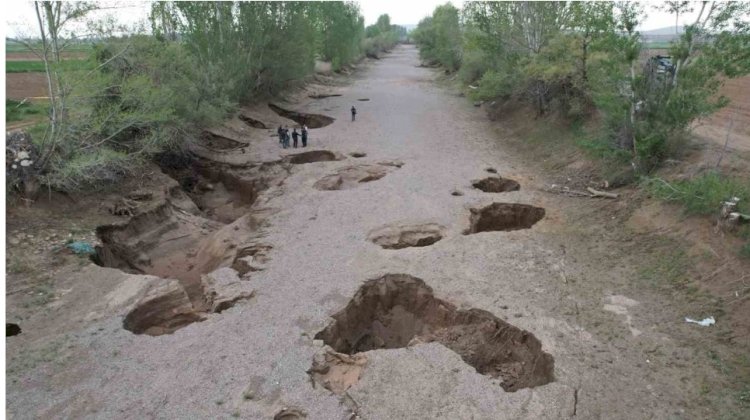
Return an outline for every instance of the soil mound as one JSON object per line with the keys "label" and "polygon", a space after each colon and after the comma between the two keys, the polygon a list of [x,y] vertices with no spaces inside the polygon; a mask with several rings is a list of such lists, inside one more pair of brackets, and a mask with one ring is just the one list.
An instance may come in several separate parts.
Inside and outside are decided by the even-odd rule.
{"label": "soil mound", "polygon": [[333,123],[336,119],[324,115],[303,113],[295,111],[287,110],[271,103],[267,105],[279,115],[292,120],[301,125],[304,125],[311,129],[319,128],[327,126]]}
{"label": "soil mound", "polygon": [[485,207],[479,209],[471,208],[470,227],[464,234],[472,234],[481,232],[498,231],[510,231],[530,228],[545,216],[545,209],[524,204],[498,203],[494,203]]}
{"label": "soil mound", "polygon": [[489,177],[473,182],[472,186],[484,192],[493,193],[498,193],[514,191],[518,191],[520,188],[520,184],[516,181],[500,177]]}
{"label": "soil mound", "polygon": [[432,289],[420,279],[404,274],[390,274],[366,282],[343,310],[333,315],[334,321],[316,335],[316,339],[321,339],[339,353],[352,354],[373,350],[399,348],[422,342],[438,342],[460,355],[463,360],[482,374],[501,379],[503,389],[510,391],[543,385],[553,381],[554,358],[542,350],[540,341],[532,334],[507,323],[488,312],[476,309],[460,310],[450,303],[434,297]]}

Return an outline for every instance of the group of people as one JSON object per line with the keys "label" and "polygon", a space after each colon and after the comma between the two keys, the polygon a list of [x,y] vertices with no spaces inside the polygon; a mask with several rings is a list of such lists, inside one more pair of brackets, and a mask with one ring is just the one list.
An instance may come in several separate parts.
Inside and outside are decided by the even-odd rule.
{"label": "group of people", "polygon": [[[298,141],[301,137],[302,147],[306,147],[308,138],[308,130],[306,125],[302,125],[301,132],[297,132],[295,127],[290,134],[288,126],[283,127],[280,125],[277,130],[280,146],[285,149],[290,147],[290,138],[292,139],[294,149],[298,147]],[[351,111],[352,121],[355,121],[357,110],[353,105]]]}
{"label": "group of people", "polygon": [[303,125],[300,132],[297,132],[297,130],[295,127],[290,135],[289,131],[288,126],[285,127],[279,126],[277,130],[280,145],[285,149],[290,147],[290,136],[292,140],[294,149],[298,147],[298,141],[301,136],[302,147],[307,147],[308,131],[307,127]]}

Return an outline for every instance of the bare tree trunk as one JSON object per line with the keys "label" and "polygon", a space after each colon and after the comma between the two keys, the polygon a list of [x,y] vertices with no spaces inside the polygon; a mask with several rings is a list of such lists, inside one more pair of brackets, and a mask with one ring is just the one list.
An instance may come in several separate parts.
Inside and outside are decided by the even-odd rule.
{"label": "bare tree trunk", "polygon": [[[57,135],[57,109],[54,89],[52,79],[52,72],[49,61],[49,44],[44,26],[39,2],[35,2],[34,4],[42,42],[42,54],[40,55],[44,63],[46,80],[47,80],[47,87],[50,104],[49,126],[44,143],[48,140],[52,143],[53,149]],[[41,151],[40,167],[43,168],[46,164],[49,154],[46,150]]]}
{"label": "bare tree trunk", "polygon": [[724,145],[720,154],[719,158],[715,167],[715,169],[718,169],[721,163],[725,153],[728,147],[729,142],[731,133],[737,112],[736,114],[736,111],[730,122],[728,126]]}
{"label": "bare tree trunk", "polygon": [[637,143],[636,139],[635,118],[636,99],[635,94],[634,85],[636,76],[635,73],[635,61],[631,61],[630,66],[631,83],[629,121],[631,138],[633,150],[633,155],[634,161],[637,160],[638,154]]}

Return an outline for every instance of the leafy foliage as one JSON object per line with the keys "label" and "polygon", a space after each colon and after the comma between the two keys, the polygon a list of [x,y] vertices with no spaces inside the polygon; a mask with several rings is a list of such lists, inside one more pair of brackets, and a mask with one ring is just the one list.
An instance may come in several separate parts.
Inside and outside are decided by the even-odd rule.
{"label": "leafy foliage", "polygon": [[277,93],[313,72],[316,60],[330,61],[336,70],[360,58],[364,51],[376,55],[406,38],[406,29],[390,23],[389,15],[382,15],[376,24],[366,29],[357,4],[352,2],[159,2],[153,3],[150,18],[153,36],[139,35],[115,37],[104,33],[96,45],[85,44],[92,57],[87,60],[62,60],[62,44],[77,46],[81,43],[61,39],[62,23],[78,21],[97,6],[89,3],[36,2],[42,25],[42,40],[27,40],[25,45],[46,58],[41,65],[50,80],[51,110],[49,124],[34,128],[33,140],[43,158],[38,167],[40,179],[54,188],[68,190],[100,188],[133,171],[159,153],[180,148],[197,136],[201,128],[218,123],[243,102],[251,102]]}
{"label": "leafy foliage", "polygon": [[670,47],[674,68],[650,58],[644,65],[641,58],[642,41],[636,28],[644,15],[643,7],[635,2],[478,2],[465,2],[460,18],[450,4],[437,7],[432,15],[421,22],[414,35],[423,59],[454,71],[460,64],[459,77],[465,83],[475,85],[470,92],[472,99],[524,100],[541,116],[553,111],[572,119],[579,119],[596,112],[602,117],[602,134],[593,145],[601,153],[611,156],[623,155],[618,150],[630,154],[633,165],[643,174],[651,171],[667,158],[680,152],[692,122],[726,105],[727,101],[717,94],[722,79],[750,73],[750,25],[746,18],[750,13],[750,4],[741,2],[667,2],[663,9],[676,15],[676,26],[680,16],[694,7],[700,8],[698,17]]}
{"label": "leafy foliage", "polygon": [[708,172],[693,178],[679,181],[670,184],[658,178],[648,178],[644,181],[649,191],[657,197],[667,201],[676,202],[683,205],[686,213],[690,215],[713,215],[717,214],[723,202],[735,197],[740,198],[738,210],[745,212],[750,211],[748,204],[750,200],[750,185],[741,180],[727,177],[717,172]]}
{"label": "leafy foliage", "polygon": [[431,63],[437,63],[452,71],[457,70],[461,64],[462,44],[462,36],[459,24],[459,10],[449,3],[436,8],[431,16],[424,19],[420,22],[413,35],[414,40],[420,47],[420,57],[424,60]]}

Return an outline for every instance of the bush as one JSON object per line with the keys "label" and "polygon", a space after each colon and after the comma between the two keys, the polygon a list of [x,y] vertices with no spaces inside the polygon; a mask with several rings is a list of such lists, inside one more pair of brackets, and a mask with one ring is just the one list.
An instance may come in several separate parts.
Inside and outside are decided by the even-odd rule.
{"label": "bush", "polygon": [[489,58],[482,50],[466,50],[462,58],[462,64],[459,70],[458,75],[459,79],[465,84],[472,84],[481,78],[491,67]]}
{"label": "bush", "polygon": [[516,81],[509,73],[501,73],[494,70],[490,70],[485,73],[478,82],[478,89],[473,90],[469,93],[472,100],[488,100],[498,98],[498,97],[506,99],[510,98],[516,89]]}
{"label": "bush", "polygon": [[739,211],[747,213],[750,208],[750,184],[737,179],[727,177],[717,172],[712,171],[687,180],[682,180],[670,184],[659,178],[645,178],[645,183],[648,190],[657,197],[665,201],[676,202],[684,206],[685,213],[691,215],[714,215],[718,213],[723,202],[733,197],[739,197]]}
{"label": "bush", "polygon": [[[750,185],[747,180],[743,180],[727,177],[717,172],[712,171],[690,179],[680,181],[670,184],[659,178],[646,178],[644,182],[648,190],[655,196],[666,201],[675,202],[682,205],[686,214],[693,215],[717,215],[723,203],[733,197],[739,197],[738,210],[742,213],[750,213]],[[746,241],[740,249],[739,254],[744,257],[750,258],[750,226],[744,225],[739,232],[739,236]]]}
{"label": "bush", "polygon": [[90,153],[80,153],[67,160],[55,162],[53,166],[54,170],[48,178],[48,184],[53,188],[67,191],[84,190],[95,190],[100,189],[111,183],[119,181],[122,177],[138,168],[143,163],[142,158],[106,148],[93,149]]}
{"label": "bush", "polygon": [[46,138],[46,132],[37,130],[32,135],[39,150],[55,152],[48,159],[44,182],[57,189],[69,191],[99,189],[137,170],[155,154],[182,148],[189,139],[196,137],[200,128],[220,122],[233,108],[227,87],[221,79],[220,74],[202,74],[193,56],[178,43],[160,41],[153,37],[138,36],[115,40],[97,45],[93,54],[100,67],[95,71],[66,72],[66,82],[80,86],[69,98],[64,128],[54,142]]}

